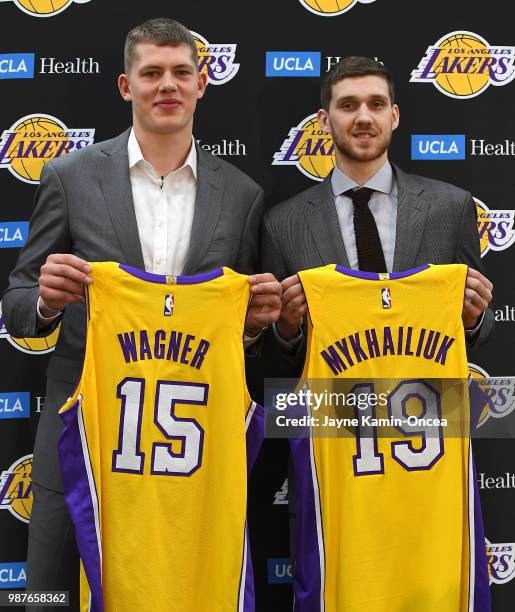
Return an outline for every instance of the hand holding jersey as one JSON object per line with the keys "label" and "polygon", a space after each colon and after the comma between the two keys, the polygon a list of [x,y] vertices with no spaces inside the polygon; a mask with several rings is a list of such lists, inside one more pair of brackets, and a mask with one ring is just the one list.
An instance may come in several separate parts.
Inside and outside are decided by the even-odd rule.
{"label": "hand holding jersey", "polygon": [[[69,254],[52,254],[47,257],[46,263],[42,266],[39,281],[41,303],[39,312],[45,317],[53,317],[68,304],[84,302],[84,285],[91,285],[92,279],[88,274],[91,270],[90,264],[79,257]],[[271,273],[263,273],[251,276],[248,280],[252,297],[248,308],[245,327],[245,332],[250,335],[266,327],[277,320],[281,311],[281,285]]]}
{"label": "hand holding jersey", "polygon": [[302,285],[297,274],[284,279],[281,283],[282,291],[282,305],[281,314],[277,322],[277,329],[281,337],[287,340],[297,336],[302,323],[303,318],[307,311],[306,299]]}
{"label": "hand holding jersey", "polygon": [[466,330],[476,327],[479,323],[480,319],[492,300],[492,296],[493,284],[484,276],[478,271],[469,267],[466,279],[462,317],[463,323]]}
{"label": "hand holding jersey", "polygon": [[43,303],[41,309],[43,316],[51,316],[62,310],[67,304],[84,302],[84,284],[91,284],[91,279],[88,275],[90,268],[87,262],[73,254],[50,254],[41,268],[39,280],[39,295]]}
{"label": "hand holding jersey", "polygon": [[250,290],[252,295],[247,312],[245,324],[245,333],[252,335],[273,323],[279,318],[281,311],[281,299],[282,289],[281,285],[271,273],[262,273],[249,277]]}
{"label": "hand holding jersey", "polygon": [[[281,315],[277,321],[277,327],[281,337],[288,339],[297,335],[301,326],[303,317],[307,311],[306,297],[298,276],[294,275],[283,280],[281,284],[283,290]],[[462,319],[465,330],[473,329],[477,325],[483,313],[488,307],[492,300],[493,284],[480,272],[469,267],[467,272],[462,313]]]}

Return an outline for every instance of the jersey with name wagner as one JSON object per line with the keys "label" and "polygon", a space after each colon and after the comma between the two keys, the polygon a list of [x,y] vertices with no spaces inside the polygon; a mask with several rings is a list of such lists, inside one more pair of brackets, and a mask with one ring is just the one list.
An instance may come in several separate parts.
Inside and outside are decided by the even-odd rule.
{"label": "jersey with name wagner", "polygon": [[[295,612],[487,612],[490,608],[484,535],[474,479],[469,434],[468,371],[464,331],[461,317],[467,266],[457,265],[427,266],[401,273],[381,274],[354,271],[333,265],[299,272],[308,305],[308,350],[302,379],[311,390],[343,385],[350,392],[382,395],[385,401],[346,405],[336,410],[338,417],[348,417],[349,424],[343,434],[331,435],[320,426],[310,428],[307,436],[290,439],[296,482]],[[454,434],[445,429],[445,414],[455,417]],[[318,424],[327,416],[310,409],[309,414]],[[386,436],[376,425],[384,421]],[[414,425],[408,417],[419,418]]]}
{"label": "jersey with name wagner", "polygon": [[66,500],[75,526],[78,546],[90,590],[86,609],[109,612],[146,611],[246,612],[254,611],[252,574],[246,532],[247,475],[262,434],[262,412],[251,400],[246,386],[242,334],[249,294],[248,278],[225,267],[203,275],[170,277],[148,273],[113,262],[91,264],[93,282],[87,289],[87,341],[82,375],[75,393],[61,409],[64,426],[59,449]]}

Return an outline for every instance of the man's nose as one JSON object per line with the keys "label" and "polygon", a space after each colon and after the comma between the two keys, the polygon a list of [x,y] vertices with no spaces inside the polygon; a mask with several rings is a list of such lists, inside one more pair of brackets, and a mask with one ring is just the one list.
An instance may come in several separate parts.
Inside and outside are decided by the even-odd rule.
{"label": "man's nose", "polygon": [[172,91],[177,89],[176,81],[172,73],[168,72],[164,72],[161,79],[160,84],[160,91]]}
{"label": "man's nose", "polygon": [[372,120],[372,116],[367,104],[363,103],[359,106],[356,117],[356,122],[359,123],[370,123]]}

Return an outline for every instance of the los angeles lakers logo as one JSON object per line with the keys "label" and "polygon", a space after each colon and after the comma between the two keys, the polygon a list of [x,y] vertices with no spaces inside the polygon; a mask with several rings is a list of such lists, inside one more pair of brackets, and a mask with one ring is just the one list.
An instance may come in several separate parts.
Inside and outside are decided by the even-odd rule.
{"label": "los angeles lakers logo", "polygon": [[331,17],[343,14],[353,8],[357,4],[370,4],[376,0],[299,0],[302,5],[311,12],[320,16]]}
{"label": "los angeles lakers logo", "polygon": [[13,1],[14,3],[19,9],[28,14],[35,17],[50,17],[58,14],[65,10],[73,3],[80,4],[85,4],[91,0],[0,0],[2,2]]}
{"label": "los angeles lakers logo", "polygon": [[411,74],[410,82],[433,83],[440,92],[454,98],[465,99],[474,97],[484,92],[489,85],[502,86],[512,81],[515,76],[515,47],[502,45],[491,45],[482,37],[472,32],[464,31],[454,31],[440,38],[434,45],[427,48],[425,56],[421,60],[418,66]]}
{"label": "los angeles lakers logo", "polygon": [[199,57],[199,71],[205,73],[208,78],[208,82],[214,85],[221,85],[226,83],[232,79],[238,72],[240,65],[235,62],[236,50],[237,44],[217,43],[210,43],[201,35],[192,31],[191,33],[195,40]]}
{"label": "los angeles lakers logo", "polygon": [[295,127],[291,128],[279,151],[274,153],[272,165],[294,165],[309,178],[319,181],[323,180],[331,171],[335,164],[333,139],[331,135],[320,128],[316,114],[312,114],[305,118]]}
{"label": "los angeles lakers logo", "polygon": [[52,333],[45,337],[31,338],[17,338],[13,337],[8,334],[3,321],[1,303],[0,301],[0,340],[5,339],[16,349],[32,355],[39,355],[51,352],[55,347],[59,333],[60,327],[57,327]]}
{"label": "los angeles lakers logo", "polygon": [[78,128],[69,129],[58,119],[50,115],[38,114],[32,114],[21,118],[8,129],[3,131],[0,141],[0,168],[7,168],[16,178],[27,183],[38,184],[44,164],[52,159],[89,145],[93,143],[95,130]]}
{"label": "los angeles lakers logo", "polygon": [[21,521],[28,523],[30,518],[32,507],[32,485],[31,476],[33,455],[29,454],[22,457],[17,460],[8,468],[0,473],[0,510],[5,509],[11,512],[11,514]]}
{"label": "los angeles lakers logo", "polygon": [[468,365],[470,375],[479,385],[488,398],[481,410],[477,425],[477,429],[483,426],[491,417],[497,419],[505,417],[514,411],[515,407],[515,379],[512,377],[491,377],[484,369],[477,365],[470,363]]}
{"label": "los angeles lakers logo", "polygon": [[497,251],[501,251],[510,247],[515,241],[515,231],[514,227],[515,219],[515,210],[493,210],[488,208],[481,200],[474,198],[477,214],[480,243],[481,257],[484,257],[490,250]]}
{"label": "los angeles lakers logo", "polygon": [[515,543],[492,543],[485,539],[488,562],[489,582],[497,584],[505,584],[515,578]]}

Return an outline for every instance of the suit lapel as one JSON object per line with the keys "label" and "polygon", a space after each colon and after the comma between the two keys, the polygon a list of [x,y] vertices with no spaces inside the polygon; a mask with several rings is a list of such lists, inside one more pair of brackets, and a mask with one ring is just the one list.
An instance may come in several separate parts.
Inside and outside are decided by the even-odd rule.
{"label": "suit lapel", "polygon": [[101,157],[98,166],[99,179],[107,210],[110,217],[125,259],[124,263],[144,270],[144,263],[139,236],[130,182],[127,146],[130,129],[118,137],[105,143],[100,153]]}
{"label": "suit lapel", "polygon": [[332,188],[330,174],[323,182],[312,191],[313,195],[309,199],[305,212],[306,222],[313,236],[315,246],[324,265],[335,263],[348,268],[348,260],[343,241]]}
{"label": "suit lapel", "polygon": [[401,271],[414,267],[422,236],[429,206],[429,196],[425,193],[423,188],[414,178],[400,170],[397,166],[393,166],[396,177],[398,192],[398,202],[396,226],[396,236],[393,267],[393,271]]}
{"label": "suit lapel", "polygon": [[222,174],[218,171],[220,164],[216,157],[206,153],[197,145],[198,164],[197,169],[197,184],[194,213],[189,247],[188,252],[182,273],[186,275],[195,273],[199,270],[213,236],[220,213],[222,204],[223,182]]}

